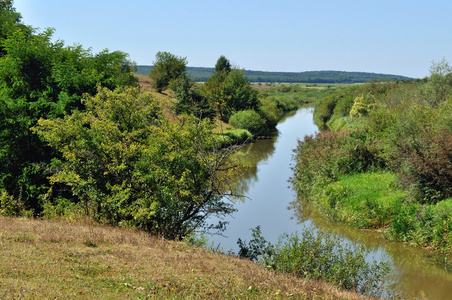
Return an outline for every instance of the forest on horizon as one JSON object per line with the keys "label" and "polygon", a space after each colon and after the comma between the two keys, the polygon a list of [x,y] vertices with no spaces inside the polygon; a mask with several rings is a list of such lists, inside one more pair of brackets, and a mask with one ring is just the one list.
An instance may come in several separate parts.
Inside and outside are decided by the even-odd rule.
{"label": "forest on horizon", "polygon": [[[263,82],[278,83],[361,83],[370,82],[375,80],[386,81],[409,80],[413,80],[413,78],[397,75],[362,72],[332,71],[316,71],[294,72],[275,72],[259,71],[245,70],[245,77],[251,82]],[[200,82],[204,82],[213,75],[215,68],[199,67],[186,67],[187,74]],[[138,65],[135,74],[147,76],[154,66]]]}

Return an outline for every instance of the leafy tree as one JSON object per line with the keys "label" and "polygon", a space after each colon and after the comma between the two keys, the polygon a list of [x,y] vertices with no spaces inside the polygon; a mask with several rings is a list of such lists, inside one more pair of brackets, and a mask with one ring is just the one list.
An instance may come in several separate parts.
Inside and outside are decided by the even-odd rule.
{"label": "leafy tree", "polygon": [[444,102],[448,96],[450,96],[452,92],[452,66],[449,65],[447,61],[443,58],[440,62],[433,62],[430,68],[430,75],[426,89],[426,96],[427,100],[430,105],[435,106],[442,102]]}
{"label": "leafy tree", "polygon": [[172,81],[170,87],[174,92],[174,96],[177,101],[174,108],[177,114],[185,113],[194,115],[200,119],[207,118],[213,118],[215,115],[215,111],[212,109],[207,100],[202,93],[200,86],[191,80],[186,76],[179,76],[177,79]]}
{"label": "leafy tree", "polygon": [[244,70],[233,69],[228,72],[224,69],[217,72],[205,82],[203,92],[204,95],[207,99],[211,107],[217,111],[223,121],[227,121],[232,113],[236,111],[248,109],[256,109],[258,105],[257,91],[251,88],[248,81],[244,75]]}
{"label": "leafy tree", "polygon": [[159,92],[163,90],[168,87],[171,81],[176,79],[180,76],[185,74],[186,70],[186,65],[187,63],[186,58],[178,57],[168,52],[158,52],[156,55],[156,59],[154,63],[154,66],[150,72],[149,76],[153,83],[153,87]]}
{"label": "leafy tree", "polygon": [[364,94],[366,95],[361,95],[355,98],[353,106],[351,108],[349,113],[352,118],[356,118],[364,116],[367,116],[371,110],[375,107],[375,98],[370,94]]}
{"label": "leafy tree", "polygon": [[217,62],[215,66],[215,72],[221,72],[225,71],[227,74],[230,70],[231,72],[231,65],[229,61],[226,57],[222,56],[221,55]]}
{"label": "leafy tree", "polygon": [[20,13],[16,12],[15,8],[13,6],[13,0],[0,0],[0,57],[6,54],[6,53],[2,44],[5,39],[12,33],[19,28],[24,31],[31,33],[32,29],[20,23],[21,17]]}
{"label": "leafy tree", "polygon": [[228,152],[213,151],[212,125],[209,120],[201,121],[194,117],[186,117],[182,123],[169,122],[163,115],[157,100],[147,93],[140,93],[138,88],[128,88],[114,90],[100,89],[98,95],[85,99],[86,112],[76,111],[63,119],[47,120],[41,119],[34,130],[60,152],[63,157],[51,178],[52,184],[61,183],[69,185],[74,193],[83,201],[88,211],[92,211],[95,218],[107,220],[110,224],[126,224],[136,226],[171,239],[181,239],[198,228],[221,229],[224,223],[213,226],[207,225],[207,219],[213,215],[221,216],[231,213],[235,209],[223,197],[228,189],[225,184],[233,181],[236,169],[226,160]]}
{"label": "leafy tree", "polygon": [[48,29],[41,33],[36,33],[26,27],[17,26],[2,42],[4,56],[0,56],[0,166],[0,188],[17,199],[24,201],[26,208],[35,210],[38,215],[42,207],[38,196],[48,189],[46,170],[49,163],[56,154],[35,135],[31,134],[30,129],[40,117],[51,118],[61,116],[75,109],[84,109],[81,99],[84,94],[94,94],[98,84],[112,88],[127,85],[137,85],[132,72],[133,65],[122,52],[109,53],[105,51],[95,56],[80,46],[65,47],[62,41],[52,42],[53,29]]}
{"label": "leafy tree", "polygon": [[257,108],[258,102],[257,95],[257,91],[250,86],[249,82],[244,75],[244,70],[234,69],[229,72],[224,85],[225,93],[229,96],[227,105],[236,111],[247,109],[253,109]]}

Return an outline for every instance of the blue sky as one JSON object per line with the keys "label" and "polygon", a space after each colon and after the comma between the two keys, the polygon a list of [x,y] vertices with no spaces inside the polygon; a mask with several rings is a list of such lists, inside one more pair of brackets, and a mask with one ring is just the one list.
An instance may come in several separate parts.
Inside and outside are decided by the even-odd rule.
{"label": "blue sky", "polygon": [[187,57],[188,66],[213,67],[219,56],[224,55],[236,66],[249,70],[297,72],[323,70],[356,71],[393,74],[421,78],[429,75],[429,68],[433,61],[438,62],[445,58],[449,63],[452,58],[452,27],[450,21],[452,14],[452,1],[384,0],[319,0],[315,1],[291,0],[268,1],[264,0],[123,0],[15,0],[14,5],[23,17],[23,22],[41,30],[50,27],[55,28],[54,38],[64,40],[67,45],[80,44],[96,53],[106,48],[112,51],[119,50],[129,53],[132,60],[141,65],[152,65],[157,51],[168,51],[178,56]]}

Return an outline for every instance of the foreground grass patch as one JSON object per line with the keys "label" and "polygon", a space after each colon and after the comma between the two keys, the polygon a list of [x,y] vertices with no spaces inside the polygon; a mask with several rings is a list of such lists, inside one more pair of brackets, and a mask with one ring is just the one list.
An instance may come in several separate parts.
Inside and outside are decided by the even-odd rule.
{"label": "foreground grass patch", "polygon": [[29,219],[0,217],[0,298],[51,299],[60,298],[103,299],[120,299],[128,297],[134,299],[279,299],[283,298],[306,299],[364,299],[365,297],[343,291],[323,282],[306,280],[268,270],[247,260],[215,253],[180,242],[172,242],[150,236],[142,232],[104,226],[84,225],[58,221],[44,221]]}

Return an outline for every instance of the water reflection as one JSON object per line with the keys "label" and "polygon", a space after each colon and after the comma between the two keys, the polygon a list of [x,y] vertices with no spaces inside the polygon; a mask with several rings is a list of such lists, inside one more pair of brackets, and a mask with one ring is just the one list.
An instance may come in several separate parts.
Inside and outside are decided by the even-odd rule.
{"label": "water reflection", "polygon": [[292,216],[292,212],[286,209],[290,202],[294,200],[296,196],[294,192],[287,188],[291,172],[290,166],[293,150],[296,146],[298,138],[303,138],[305,134],[312,134],[317,128],[312,120],[312,108],[304,108],[290,114],[277,126],[278,134],[269,139],[259,140],[252,144],[247,145],[235,155],[248,169],[243,175],[235,188],[236,192],[246,196],[246,202],[238,201],[234,204],[238,211],[225,219],[229,224],[223,236],[215,236],[211,238],[215,245],[221,247],[226,251],[231,250],[237,253],[238,247],[236,243],[238,238],[249,240],[251,236],[250,229],[260,225],[263,233],[268,240],[275,242],[282,233],[289,232],[302,231],[307,224],[300,226]]}
{"label": "water reflection", "polygon": [[233,188],[233,192],[240,195],[247,195],[250,188],[252,188],[258,180],[257,172],[258,170],[258,163],[267,161],[274,153],[275,149],[275,143],[276,137],[260,140],[255,143],[250,144],[246,145],[233,155],[232,158],[237,160],[239,164],[245,167],[245,170],[238,182]]}

